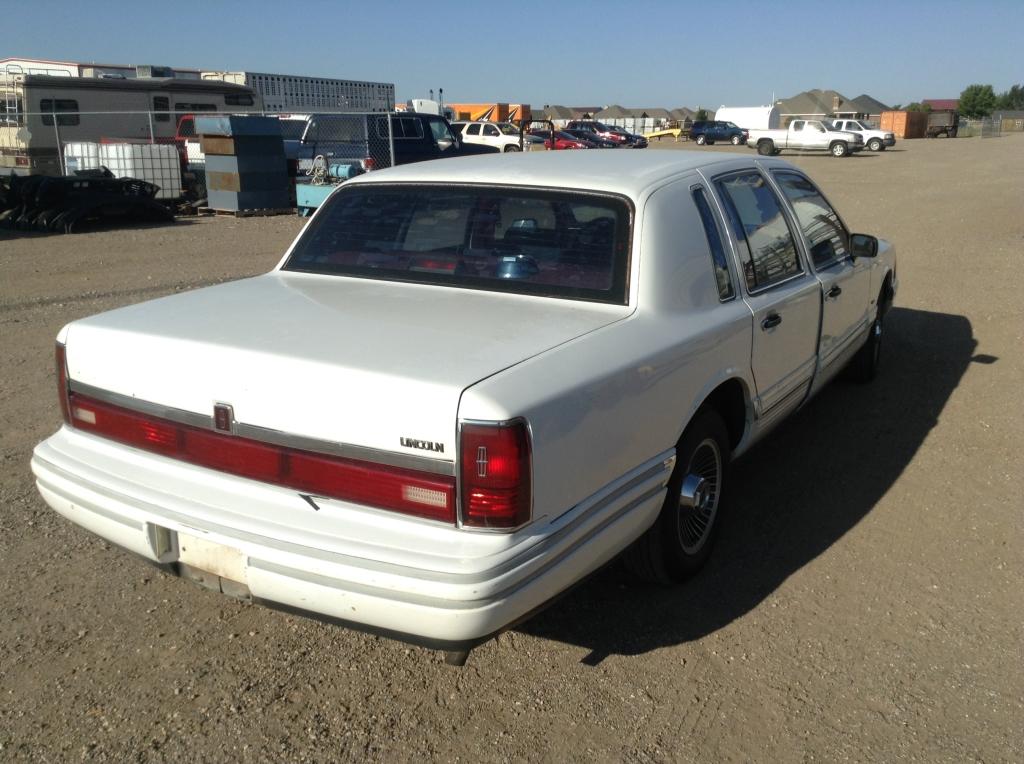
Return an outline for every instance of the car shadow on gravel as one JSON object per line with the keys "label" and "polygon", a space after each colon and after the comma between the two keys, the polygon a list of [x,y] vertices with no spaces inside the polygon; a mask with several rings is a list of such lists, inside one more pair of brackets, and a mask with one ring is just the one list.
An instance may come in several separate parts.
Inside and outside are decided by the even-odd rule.
{"label": "car shadow on gravel", "polygon": [[969,320],[960,316],[894,307],[887,318],[882,365],[878,378],[869,385],[857,385],[841,379],[831,384],[802,410],[732,467],[729,506],[714,553],[705,568],[687,583],[674,587],[658,587],[632,583],[620,566],[612,564],[520,627],[518,631],[590,649],[584,663],[596,664],[609,655],[635,655],[701,638],[742,617],[766,600],[788,577],[831,547],[875,507],[908,465],[935,424],[971,362],[998,363],[997,357],[973,357],[976,345]]}

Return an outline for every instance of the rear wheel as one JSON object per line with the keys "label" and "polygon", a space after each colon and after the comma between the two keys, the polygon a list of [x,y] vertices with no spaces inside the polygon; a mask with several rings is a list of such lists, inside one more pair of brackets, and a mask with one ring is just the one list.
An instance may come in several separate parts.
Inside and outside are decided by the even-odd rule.
{"label": "rear wheel", "polygon": [[699,145],[705,145],[706,141],[707,140],[705,135],[701,134],[696,137],[695,142]]}
{"label": "rear wheel", "polygon": [[867,147],[870,151],[877,152],[883,150],[883,146],[881,141],[877,138],[873,138],[868,141]]}
{"label": "rear wheel", "polygon": [[758,142],[757,147],[758,153],[763,156],[772,156],[775,152],[774,144],[769,140],[763,140]]}
{"label": "rear wheel", "polygon": [[731,137],[731,141],[732,145],[739,145],[741,142],[741,137],[736,135],[735,135]]}
{"label": "rear wheel", "polygon": [[630,571],[643,580],[660,583],[672,583],[684,580],[700,569],[710,554],[717,531],[726,480],[726,472],[731,452],[727,430],[721,418],[715,411],[708,409],[698,413],[677,444],[677,460],[666,491],[667,495],[659,516],[652,527],[625,552],[623,560]]}
{"label": "rear wheel", "polygon": [[848,155],[848,147],[846,143],[841,141],[835,141],[830,147],[831,154],[836,157],[843,157]]}

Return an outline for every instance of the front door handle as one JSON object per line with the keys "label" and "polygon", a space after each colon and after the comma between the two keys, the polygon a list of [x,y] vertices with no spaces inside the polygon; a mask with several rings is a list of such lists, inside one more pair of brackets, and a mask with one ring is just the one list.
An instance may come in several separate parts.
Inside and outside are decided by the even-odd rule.
{"label": "front door handle", "polygon": [[782,323],[782,318],[776,313],[770,313],[761,323],[762,329],[767,330],[775,327]]}
{"label": "front door handle", "polygon": [[838,285],[834,285],[829,291],[826,295],[827,298],[836,298],[842,293],[842,289]]}

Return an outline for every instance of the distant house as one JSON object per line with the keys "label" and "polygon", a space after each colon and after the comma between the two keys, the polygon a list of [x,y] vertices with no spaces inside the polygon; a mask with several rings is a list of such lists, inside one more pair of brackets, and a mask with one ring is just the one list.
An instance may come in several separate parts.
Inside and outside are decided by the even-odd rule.
{"label": "distant house", "polygon": [[689,121],[692,122],[696,117],[696,111],[685,107],[680,107],[669,111],[671,121],[677,121],[681,123]]}
{"label": "distant house", "polygon": [[924,99],[921,103],[930,107],[931,111],[946,110],[957,110],[959,107],[959,99]]}
{"label": "distant house", "polygon": [[866,94],[862,94],[851,100],[849,103],[852,107],[856,107],[858,112],[862,118],[875,121],[879,120],[882,113],[886,111],[891,111],[890,107],[886,105]]}
{"label": "distant house", "polygon": [[563,127],[569,121],[575,118],[574,111],[569,107],[558,105],[545,105],[543,108],[536,111],[534,117],[536,119],[543,119],[550,120],[554,123],[556,127]]}
{"label": "distant house", "polygon": [[870,96],[863,94],[853,99],[849,99],[837,91],[813,89],[804,92],[790,98],[779,100],[777,104],[782,122],[786,124],[794,119],[822,119],[828,117],[878,119],[883,111],[887,111],[888,107]]}
{"label": "distant house", "polygon": [[781,119],[784,124],[795,119],[821,119],[838,112],[843,103],[847,101],[845,97],[833,90],[826,90],[812,89],[789,98],[779,100],[777,104]]}

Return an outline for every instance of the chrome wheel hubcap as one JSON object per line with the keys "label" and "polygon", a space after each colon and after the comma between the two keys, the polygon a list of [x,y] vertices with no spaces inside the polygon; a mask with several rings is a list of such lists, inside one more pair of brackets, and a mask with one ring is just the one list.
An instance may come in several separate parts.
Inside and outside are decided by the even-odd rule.
{"label": "chrome wheel hubcap", "polygon": [[717,443],[709,438],[700,443],[691,456],[687,471],[680,490],[678,506],[678,533],[680,545],[687,554],[694,554],[699,551],[709,537],[718,508],[722,476],[722,462]]}

